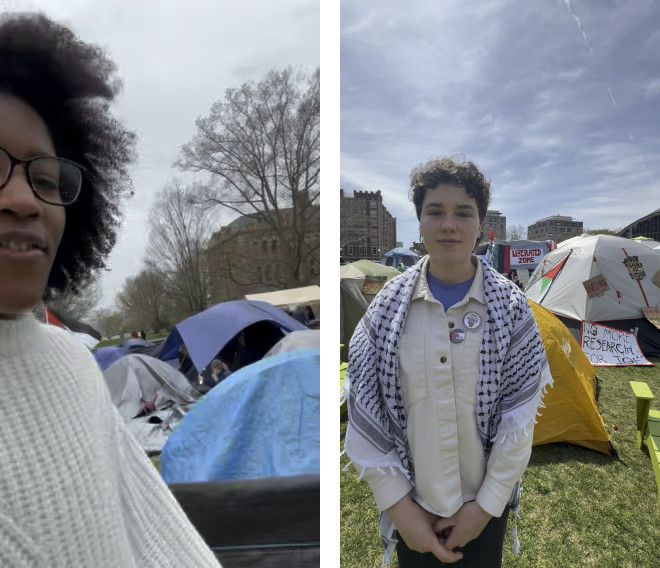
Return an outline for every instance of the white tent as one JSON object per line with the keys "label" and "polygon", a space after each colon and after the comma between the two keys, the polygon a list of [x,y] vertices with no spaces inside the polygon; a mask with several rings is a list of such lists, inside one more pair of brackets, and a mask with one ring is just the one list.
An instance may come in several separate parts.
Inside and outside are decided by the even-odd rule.
{"label": "white tent", "polygon": [[[542,305],[551,311],[574,319],[589,321],[603,321],[640,318],[644,317],[641,308],[660,305],[660,256],[647,246],[625,238],[606,235],[584,235],[562,242],[558,248],[547,254],[532,275],[525,291],[528,298]],[[566,261],[557,275],[549,280],[545,276],[566,257]],[[589,281],[602,274],[605,280],[590,286]]]}
{"label": "white tent", "polygon": [[660,347],[660,331],[646,320],[642,308],[660,306],[660,255],[651,248],[629,239],[606,235],[584,235],[562,242],[558,248],[547,254],[532,275],[525,291],[527,297],[558,315],[572,320],[592,322],[603,322],[607,325],[636,333],[640,346],[646,355],[656,356]]}
{"label": "white tent", "polygon": [[150,454],[159,452],[167,439],[189,408],[200,396],[184,375],[164,362],[144,354],[130,354],[112,363],[103,373],[112,401],[124,419],[128,428],[146,452]]}
{"label": "white tent", "polygon": [[650,248],[657,250],[660,249],[660,242],[657,241],[649,238],[641,237],[636,237],[632,239],[631,239]]}

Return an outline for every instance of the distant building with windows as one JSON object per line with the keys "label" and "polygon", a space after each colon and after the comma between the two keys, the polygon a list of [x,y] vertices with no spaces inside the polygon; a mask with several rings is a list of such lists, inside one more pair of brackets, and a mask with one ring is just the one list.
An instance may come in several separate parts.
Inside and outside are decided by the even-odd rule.
{"label": "distant building with windows", "polygon": [[341,188],[340,215],[340,254],[345,261],[350,262],[362,259],[368,259],[378,262],[382,254],[396,247],[396,219],[387,210],[383,203],[380,189],[374,192],[364,191],[355,191],[352,196],[347,195],[345,191]]}
{"label": "distant building with windows", "polygon": [[[320,284],[320,257],[319,253],[320,235],[320,209],[318,205],[311,205],[305,211],[304,219],[298,218],[298,226],[296,231],[293,208],[279,209],[281,227],[278,231],[260,219],[248,215],[239,217],[213,234],[206,249],[211,300],[212,304],[242,298],[246,295],[309,285]],[[304,235],[302,242],[298,241],[295,231]]]}
{"label": "distant building with windows", "polygon": [[490,232],[492,229],[495,239],[506,240],[507,233],[506,222],[506,217],[501,212],[493,210],[487,210],[486,216],[483,229],[484,240],[490,240]]}
{"label": "distant building with windows", "polygon": [[413,242],[413,244],[410,248],[412,251],[417,252],[420,256],[420,257],[424,256],[428,254],[428,252],[423,242]]}
{"label": "distant building with windows", "polygon": [[651,213],[635,221],[620,231],[617,236],[628,238],[632,238],[641,236],[650,238],[656,241],[660,241],[660,208]]}
{"label": "distant building with windows", "polygon": [[533,241],[552,240],[556,242],[560,242],[583,233],[583,222],[574,220],[572,217],[558,215],[554,215],[539,220],[527,227],[527,239]]}

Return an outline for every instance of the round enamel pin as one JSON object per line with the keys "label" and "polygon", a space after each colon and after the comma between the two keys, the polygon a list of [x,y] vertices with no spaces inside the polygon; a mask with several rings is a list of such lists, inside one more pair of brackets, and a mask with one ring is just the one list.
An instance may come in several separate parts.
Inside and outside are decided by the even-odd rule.
{"label": "round enamel pin", "polygon": [[469,332],[477,332],[482,327],[483,323],[481,316],[477,312],[471,311],[467,312],[463,315],[462,322],[463,327]]}
{"label": "round enamel pin", "polygon": [[461,329],[453,329],[450,333],[449,338],[450,336],[450,341],[453,343],[460,343],[464,340],[466,336],[465,332]]}

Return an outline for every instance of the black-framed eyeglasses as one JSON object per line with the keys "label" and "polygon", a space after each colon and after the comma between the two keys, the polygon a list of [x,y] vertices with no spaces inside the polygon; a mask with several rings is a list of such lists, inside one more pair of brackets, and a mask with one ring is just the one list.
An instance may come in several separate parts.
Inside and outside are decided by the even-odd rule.
{"label": "black-framed eyeglasses", "polygon": [[13,170],[16,165],[24,166],[29,184],[36,197],[42,201],[53,205],[64,206],[73,204],[79,196],[82,184],[84,168],[72,161],[62,158],[50,156],[37,156],[24,160],[16,158],[5,149],[0,147],[0,190],[4,187],[11,176]]}

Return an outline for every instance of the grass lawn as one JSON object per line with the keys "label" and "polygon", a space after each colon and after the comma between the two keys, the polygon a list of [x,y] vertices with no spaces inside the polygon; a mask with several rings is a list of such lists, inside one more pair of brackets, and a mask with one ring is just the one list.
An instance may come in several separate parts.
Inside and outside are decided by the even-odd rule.
{"label": "grass lawn", "polygon": [[[565,444],[550,444],[533,448],[531,459],[523,477],[523,491],[518,529],[521,546],[519,555],[515,557],[511,551],[511,536],[507,533],[502,566],[521,568],[595,567],[604,568],[614,567],[647,568],[660,567],[660,506],[658,502],[658,490],[646,445],[641,451],[636,445],[635,400],[629,384],[629,380],[646,381],[656,397],[651,408],[660,410],[660,367],[599,367],[595,369],[601,381],[599,403],[605,425],[622,462],[593,451]],[[358,482],[354,467],[341,473],[341,568],[363,568],[380,567],[382,552],[378,531],[378,518],[375,503],[366,482]],[[340,435],[342,448],[346,426],[345,417],[342,421]],[[341,456],[341,468],[349,462],[346,456]],[[399,567],[395,557],[391,566]],[[660,358],[651,360],[660,366]],[[612,429],[616,423],[618,431]]]}

